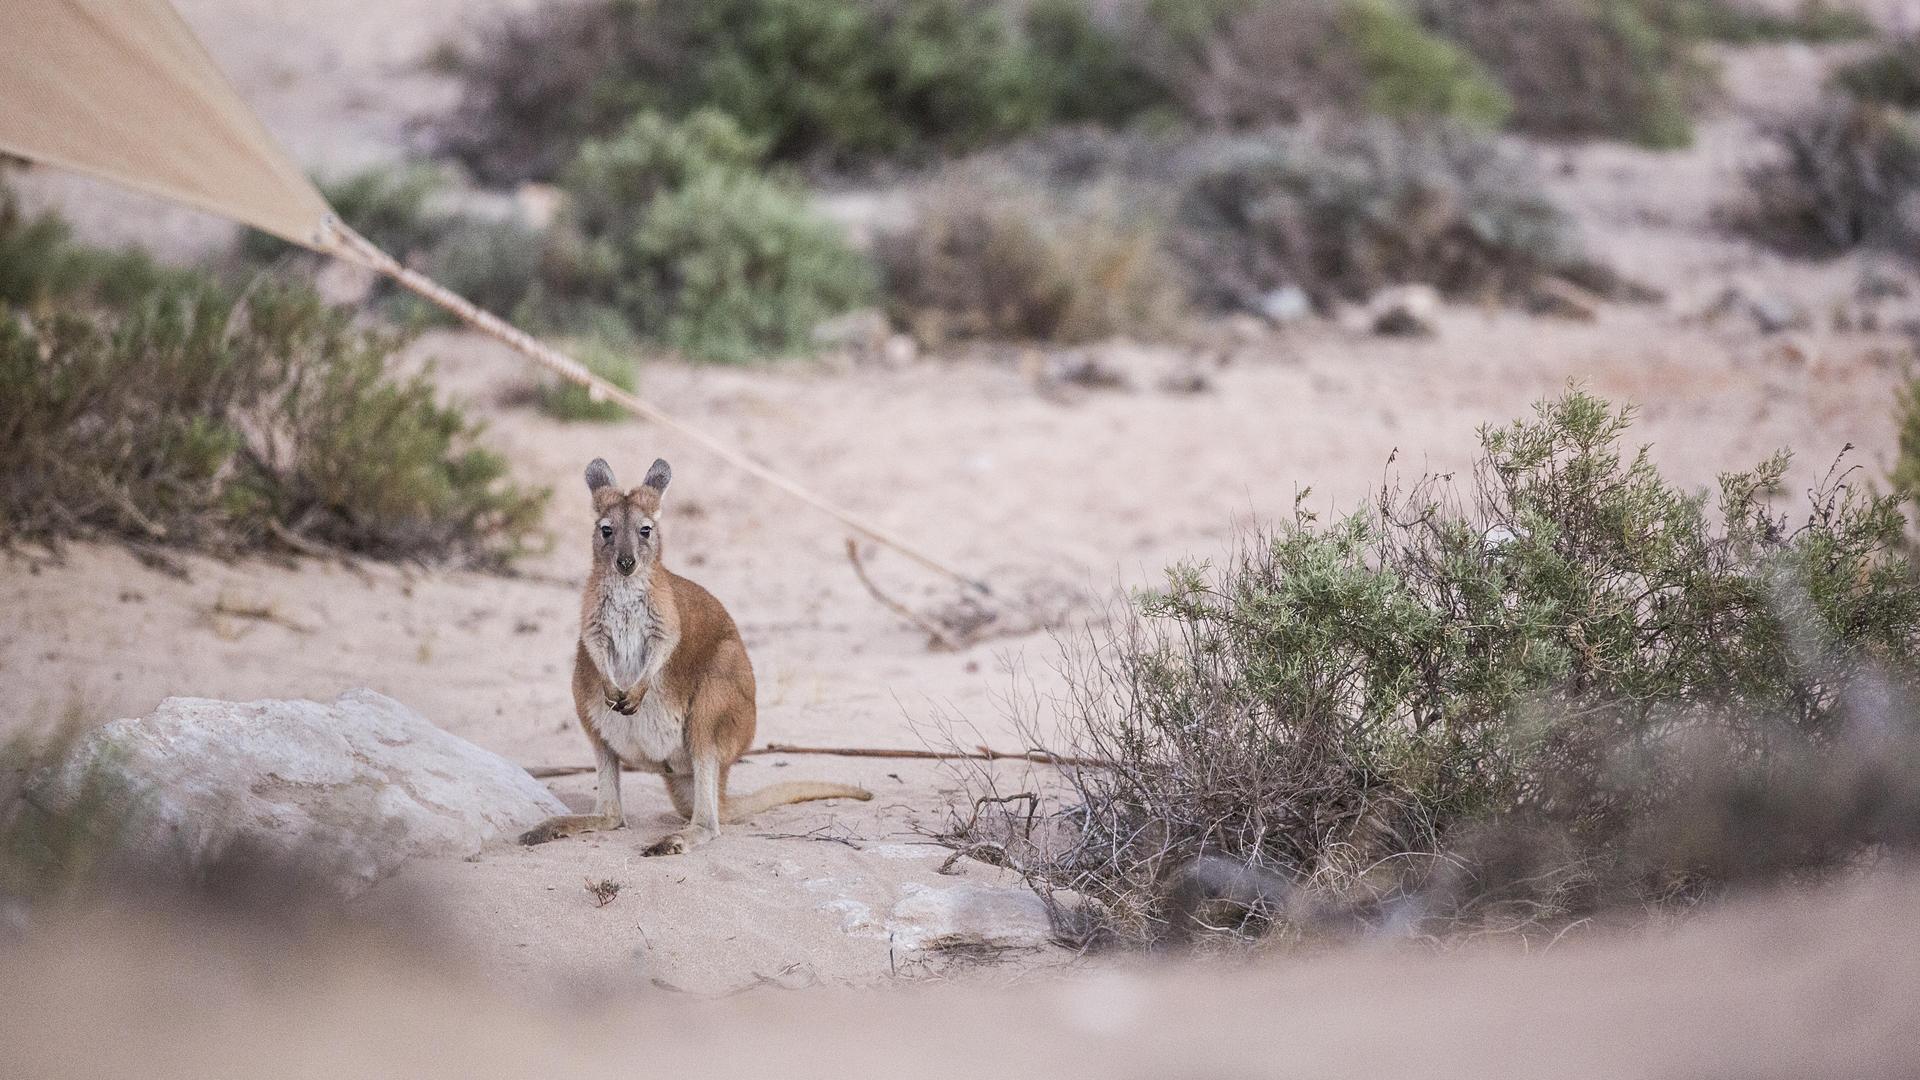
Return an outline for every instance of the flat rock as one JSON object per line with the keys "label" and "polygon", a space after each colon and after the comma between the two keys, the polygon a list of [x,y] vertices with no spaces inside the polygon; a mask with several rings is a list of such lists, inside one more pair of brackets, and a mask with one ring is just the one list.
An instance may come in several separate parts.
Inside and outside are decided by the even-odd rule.
{"label": "flat rock", "polygon": [[35,801],[60,808],[82,793],[115,801],[126,828],[116,837],[126,855],[163,868],[191,869],[217,858],[237,841],[268,854],[285,855],[324,874],[344,895],[353,895],[414,857],[472,855],[495,838],[513,834],[566,808],[546,788],[514,763],[440,729],[398,701],[369,690],[351,690],[328,705],[302,699],[243,702],[168,697],[149,717],[113,721],[89,733],[65,762],[37,781]]}
{"label": "flat rock", "polygon": [[910,882],[903,884],[901,898],[893,907],[885,924],[892,944],[905,950],[926,951],[963,948],[1039,948],[1051,944],[1055,935],[1044,902],[1028,889],[965,885],[939,887]]}

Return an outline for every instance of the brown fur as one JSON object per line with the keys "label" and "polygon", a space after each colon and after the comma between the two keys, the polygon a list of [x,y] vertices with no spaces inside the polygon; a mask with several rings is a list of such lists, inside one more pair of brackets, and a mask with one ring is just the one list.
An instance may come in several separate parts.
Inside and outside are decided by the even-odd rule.
{"label": "brown fur", "polygon": [[642,486],[622,492],[604,461],[596,460],[586,471],[595,514],[592,569],[583,595],[581,634],[577,645],[572,685],[577,716],[595,752],[598,769],[595,813],[551,818],[521,836],[522,843],[534,844],[584,832],[624,827],[620,790],[620,764],[661,774],[676,809],[690,824],[644,850],[646,855],[677,854],[716,837],[721,822],[735,823],[765,809],[794,802],[840,797],[870,799],[872,794],[858,787],[818,782],[788,782],[735,798],[725,794],[730,767],[751,746],[756,730],[755,681],[745,646],[730,615],[710,592],[662,565],[661,498],[672,474],[665,461],[656,461]]}

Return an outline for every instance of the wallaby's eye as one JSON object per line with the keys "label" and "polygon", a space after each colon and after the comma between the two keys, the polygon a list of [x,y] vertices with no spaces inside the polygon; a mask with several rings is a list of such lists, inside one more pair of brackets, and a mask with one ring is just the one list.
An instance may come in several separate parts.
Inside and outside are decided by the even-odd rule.
{"label": "wallaby's eye", "polygon": [[648,525],[642,525],[639,529],[639,533],[642,538],[650,537],[652,532],[652,526]]}
{"label": "wallaby's eye", "polygon": [[614,534],[614,530],[611,525],[603,524],[599,528],[599,534],[604,539],[611,539]]}

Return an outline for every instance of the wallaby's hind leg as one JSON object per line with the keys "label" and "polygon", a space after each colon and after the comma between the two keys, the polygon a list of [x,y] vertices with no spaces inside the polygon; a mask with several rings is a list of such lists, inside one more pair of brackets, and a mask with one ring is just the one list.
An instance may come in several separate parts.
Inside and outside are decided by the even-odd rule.
{"label": "wallaby's hind leg", "polygon": [[624,826],[620,784],[621,777],[619,759],[610,748],[589,729],[596,755],[597,777],[595,813],[585,815],[564,815],[550,818],[519,836],[520,844],[534,845],[587,832],[616,830]]}
{"label": "wallaby's hind leg", "polygon": [[724,783],[725,768],[714,754],[705,754],[694,758],[691,779],[675,776],[668,778],[669,793],[679,811],[690,818],[687,826],[645,849],[643,856],[658,856],[684,853],[719,836],[721,787]]}

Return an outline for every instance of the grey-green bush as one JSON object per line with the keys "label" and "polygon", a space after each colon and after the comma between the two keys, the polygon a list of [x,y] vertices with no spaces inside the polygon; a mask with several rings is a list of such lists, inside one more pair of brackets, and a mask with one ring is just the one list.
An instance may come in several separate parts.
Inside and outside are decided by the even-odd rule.
{"label": "grey-green bush", "polygon": [[1424,29],[1410,8],[1394,0],[1219,0],[1204,4],[1147,3],[1147,31],[1138,45],[1188,113],[1213,126],[1242,127],[1294,121],[1313,112],[1374,113],[1404,119],[1439,117],[1482,126],[1498,126],[1513,108],[1504,90],[1468,52]]}
{"label": "grey-green bush", "polygon": [[1452,295],[1522,296],[1543,278],[1565,277],[1606,291],[1618,284],[1582,257],[1562,214],[1545,198],[1525,162],[1471,131],[1439,125],[1413,129],[1379,122],[1275,132],[1225,143],[1214,149],[1186,181],[1173,239],[1202,300],[1217,307],[1258,309],[1260,297],[1281,286],[1298,286],[1323,304],[1365,297],[1385,285],[1427,282]]}
{"label": "grey-green bush", "polygon": [[[8,289],[27,301],[0,300],[0,540],[103,534],[226,550],[305,540],[384,557],[497,565],[535,533],[545,494],[522,490],[508,481],[505,461],[477,443],[478,428],[453,407],[438,404],[428,379],[389,376],[386,362],[401,342],[391,335],[354,328],[352,312],[328,307],[308,290],[265,281],[238,297],[205,277],[175,274],[132,297],[108,303],[84,281],[14,282]],[[17,242],[0,214],[0,251]],[[56,251],[33,265],[61,268],[68,261]]]}
{"label": "grey-green bush", "polygon": [[1040,0],[1028,26],[1002,6],[975,0],[659,0],[591,0],[585,4],[550,5],[493,28],[466,67],[467,93],[443,133],[444,145],[485,179],[500,182],[555,176],[583,142],[614,136],[635,113],[653,109],[676,118],[715,108],[767,143],[773,157],[851,163],[967,150],[1056,120],[1111,119],[1124,101],[1150,101],[1142,80],[1127,78],[1119,44],[1096,19],[1074,17],[1058,0]]}
{"label": "grey-green bush", "polygon": [[1889,43],[1885,47],[1840,68],[1834,75],[1834,85],[1863,102],[1887,105],[1910,111],[1920,109],[1920,38],[1909,37]]}
{"label": "grey-green bush", "polygon": [[[1920,745],[1911,694],[1920,653],[1920,579],[1905,554],[1897,498],[1872,496],[1844,466],[1828,473],[1797,520],[1771,507],[1788,461],[1785,454],[1720,479],[1716,500],[1677,488],[1625,440],[1632,414],[1578,391],[1537,406],[1535,418],[1485,430],[1469,484],[1432,476],[1328,524],[1303,508],[1220,563],[1184,563],[1068,653],[1055,750],[1097,763],[1072,769],[1042,807],[977,802],[962,817],[953,840],[1019,867],[1036,884],[1089,896],[1107,929],[1140,941],[1172,933],[1171,886],[1198,858],[1220,859],[1366,912],[1371,901],[1447,919],[1472,911],[1557,919],[1605,904],[1703,896],[1734,879],[1821,872],[1882,844],[1914,842],[1920,775],[1879,755]],[[1772,824],[1752,831],[1758,807]]]}
{"label": "grey-green bush", "polygon": [[736,361],[805,350],[814,324],[869,300],[875,283],[870,263],[850,247],[837,227],[811,211],[797,186],[757,169],[760,145],[724,115],[709,110],[676,124],[650,112],[635,118],[618,138],[586,144],[566,175],[565,186],[572,199],[570,248],[562,249],[553,283],[557,292],[610,305],[624,314],[638,333],[670,344],[697,358]]}

